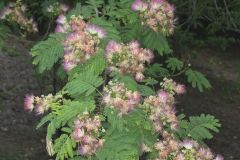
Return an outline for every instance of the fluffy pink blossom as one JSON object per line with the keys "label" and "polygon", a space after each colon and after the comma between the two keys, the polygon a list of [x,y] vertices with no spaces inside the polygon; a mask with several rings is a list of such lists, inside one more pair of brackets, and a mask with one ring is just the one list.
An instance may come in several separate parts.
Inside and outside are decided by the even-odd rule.
{"label": "fluffy pink blossom", "polygon": [[88,25],[86,29],[89,33],[93,35],[97,35],[99,38],[103,38],[106,37],[106,31],[102,28],[96,25],[92,24],[90,25]]}
{"label": "fluffy pink blossom", "polygon": [[108,54],[116,52],[120,52],[121,48],[121,46],[115,41],[111,40],[111,42],[110,40],[106,47],[106,50]]}
{"label": "fluffy pink blossom", "polygon": [[132,111],[135,107],[139,105],[141,100],[141,96],[139,92],[135,91],[128,90],[124,85],[123,83],[120,83],[116,81],[110,81],[107,86],[104,87],[104,96],[102,101],[105,106],[108,107],[112,107],[119,111],[119,115],[127,114]]}
{"label": "fluffy pink blossom", "polygon": [[175,91],[178,95],[186,93],[186,89],[185,85],[179,84],[178,84],[175,89]]}
{"label": "fluffy pink blossom", "polygon": [[182,142],[182,146],[187,149],[192,149],[194,147],[194,143],[196,143],[192,140],[187,140],[189,139],[185,140]]}
{"label": "fluffy pink blossom", "polygon": [[62,24],[62,25],[67,22],[67,21],[66,17],[62,14],[60,15],[59,15],[56,21],[58,24]]}
{"label": "fluffy pink blossom", "polygon": [[7,15],[11,14],[13,11],[9,6],[6,6],[0,13],[0,19],[5,19]]}
{"label": "fluffy pink blossom", "polygon": [[224,157],[221,155],[217,155],[215,159],[213,160],[224,160]]}
{"label": "fluffy pink blossom", "polygon": [[150,62],[153,57],[153,55],[151,51],[147,49],[140,48],[140,44],[136,41],[129,42],[128,44],[118,43],[114,41],[110,41],[107,46],[106,49],[106,57],[107,61],[109,64],[109,71],[112,72],[117,72],[121,74],[132,74],[135,78],[137,81],[141,81],[146,77],[143,75],[145,68],[145,64]]}
{"label": "fluffy pink blossom", "polygon": [[63,26],[58,24],[55,29],[55,33],[62,33],[66,32],[66,31]]}
{"label": "fluffy pink blossom", "polygon": [[33,94],[28,94],[25,96],[24,103],[24,108],[26,111],[30,111],[31,112],[33,110],[34,106],[34,98]]}
{"label": "fluffy pink blossom", "polygon": [[166,104],[169,98],[169,94],[166,92],[162,90],[161,89],[158,93],[158,95],[160,102],[163,102],[161,103]]}
{"label": "fluffy pink blossom", "polygon": [[96,150],[103,146],[104,140],[99,138],[100,133],[100,129],[101,125],[100,118],[99,116],[93,116],[95,117],[91,118],[88,112],[85,112],[75,120],[74,125],[74,129],[71,135],[72,137],[78,144],[79,153],[84,156],[92,155],[96,153]]}
{"label": "fluffy pink blossom", "polygon": [[136,73],[135,77],[136,81],[140,82],[144,80],[145,76],[140,72]]}
{"label": "fluffy pink blossom", "polygon": [[135,11],[144,11],[148,8],[148,4],[147,3],[142,1],[143,0],[135,0],[133,4],[132,5],[132,10]]}
{"label": "fluffy pink blossom", "polygon": [[78,16],[78,17],[73,16],[69,22],[68,23],[64,23],[63,27],[67,28],[68,30],[72,31],[72,32],[68,34],[65,40],[64,45],[64,49],[65,53],[64,55],[63,66],[66,72],[71,70],[78,65],[81,64],[85,63],[91,56],[95,54],[98,49],[98,46],[100,42],[100,39],[105,37],[106,33],[103,28],[100,27],[95,25],[90,25],[84,22],[82,18],[83,17]]}
{"label": "fluffy pink blossom", "polygon": [[132,5],[132,9],[135,11],[139,11],[139,16],[143,25],[146,25],[152,29],[156,32],[160,32],[167,36],[171,35],[173,33],[175,25],[175,21],[176,21],[174,14],[175,9],[174,5],[169,4],[166,0],[148,0],[150,1],[135,0],[135,1]]}

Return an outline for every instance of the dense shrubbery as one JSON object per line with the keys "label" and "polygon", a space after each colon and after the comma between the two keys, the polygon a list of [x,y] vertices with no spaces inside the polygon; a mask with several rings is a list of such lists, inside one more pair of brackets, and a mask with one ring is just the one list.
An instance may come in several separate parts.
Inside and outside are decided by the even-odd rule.
{"label": "dense shrubbery", "polygon": [[[209,148],[205,145],[204,141],[212,138],[214,132],[218,132],[220,125],[219,121],[212,116],[204,114],[186,119],[183,114],[177,116],[174,106],[175,102],[175,96],[186,93],[186,86],[174,82],[171,78],[184,73],[192,86],[202,91],[211,86],[206,78],[200,72],[192,70],[189,65],[174,57],[167,41],[167,37],[173,34],[176,19],[174,15],[175,7],[164,0],[141,1],[123,0],[110,0],[106,2],[99,0],[89,0],[83,3],[77,3],[74,9],[67,12],[69,7],[58,2],[44,2],[42,10],[45,16],[49,16],[49,20],[56,20],[55,33],[50,34],[47,39],[39,42],[31,49],[34,64],[40,73],[46,72],[55,68],[59,77],[66,81],[61,90],[54,95],[41,96],[27,95],[24,103],[26,111],[33,111],[38,115],[44,115],[37,128],[47,125],[46,145],[49,155],[61,160],[66,159],[106,159],[133,160],[141,157],[146,159],[187,160],[197,159],[210,160],[223,160],[222,156],[213,154]],[[160,62],[153,57],[160,57],[165,60]],[[6,14],[3,9],[2,15]]]}

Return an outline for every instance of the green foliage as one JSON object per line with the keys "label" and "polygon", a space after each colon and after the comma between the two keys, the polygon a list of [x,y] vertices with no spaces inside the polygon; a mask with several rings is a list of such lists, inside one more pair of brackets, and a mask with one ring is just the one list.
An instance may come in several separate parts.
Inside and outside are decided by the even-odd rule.
{"label": "green foliage", "polygon": [[[56,154],[56,160],[63,160],[66,158],[73,158],[74,154],[74,149],[76,146],[76,142],[74,142],[69,134],[71,134],[72,130],[72,126],[73,122],[77,116],[78,115],[86,111],[92,112],[95,108],[95,104],[93,100],[82,101],[80,100],[78,101],[68,101],[63,104],[65,105],[60,106],[59,104],[55,104],[51,107],[53,111],[53,112],[43,117],[37,127],[38,128],[39,128],[45,124],[48,123],[47,133],[47,137],[48,139],[52,139],[53,135],[60,129],[66,133],[59,135],[61,136],[55,139],[53,146],[53,153]],[[66,125],[70,127],[65,127]]]}
{"label": "green foliage", "polygon": [[155,95],[155,91],[150,87],[145,85],[138,85],[138,91],[142,94],[140,95],[146,96]]}
{"label": "green foliage", "polygon": [[44,125],[44,124],[49,123],[48,128],[47,136],[50,140],[52,137],[55,133],[57,129],[59,129],[67,124],[71,122],[75,119],[77,115],[82,113],[85,111],[93,111],[95,107],[95,104],[93,100],[88,100],[84,101],[78,100],[80,101],[69,101],[65,102],[63,106],[59,106],[59,105],[53,107],[53,112],[42,118],[39,124],[37,125],[37,129]]}
{"label": "green foliage", "polygon": [[[96,159],[103,160],[137,160],[142,156],[143,152],[141,148],[143,144],[148,147],[151,154],[154,154],[154,145],[159,137],[159,133],[156,133],[151,120],[147,112],[143,111],[141,107],[136,107],[127,114],[122,114],[111,106],[102,106],[102,93],[104,85],[110,80],[116,80],[123,83],[127,89],[134,91],[139,91],[144,98],[148,96],[156,94],[155,88],[159,86],[159,78],[174,76],[175,72],[185,73],[188,78],[188,82],[195,88],[197,87],[200,91],[211,86],[203,74],[188,68],[184,68],[184,63],[180,60],[173,57],[169,58],[168,54],[172,52],[166,38],[163,35],[141,25],[137,13],[131,11],[131,5],[134,0],[111,0],[107,1],[97,0],[89,0],[85,1],[79,1],[76,6],[67,16],[68,19],[72,15],[82,15],[84,19],[105,29],[107,33],[107,37],[103,39],[98,47],[98,51],[94,54],[84,63],[78,65],[66,74],[61,66],[57,73],[63,79],[67,79],[67,82],[60,93],[61,99],[56,102],[49,102],[48,106],[50,113],[43,117],[37,127],[38,128],[47,124],[47,140],[53,140],[53,145],[48,144],[50,148],[52,147],[56,160],[63,160],[67,159],[78,160]],[[107,75],[107,64],[105,58],[105,49],[106,45],[109,40],[114,40],[120,42],[128,42],[134,40],[138,40],[144,48],[149,49],[163,58],[167,58],[163,64],[155,63],[145,70],[146,79],[142,82],[136,82],[132,75],[125,75],[114,73]],[[85,111],[88,111],[90,117],[96,114],[100,116],[102,121],[98,137],[105,140],[102,147],[97,150],[96,155],[88,156],[79,156],[77,152],[78,147],[70,135],[74,129],[74,120]],[[40,42],[33,47],[31,51],[33,58],[33,64],[37,66],[40,73],[50,70],[62,60],[64,52],[63,43],[65,39],[65,34],[59,33],[55,34],[51,34],[47,40]],[[212,116],[208,115],[202,115],[198,117],[190,117],[189,120],[180,119],[180,128],[175,134],[181,139],[191,137],[201,142],[206,139],[212,138],[212,132],[217,132],[220,126],[219,121]]]}
{"label": "green foliage", "polygon": [[104,57],[104,53],[103,50],[99,50],[96,54],[91,57],[91,59],[90,59],[83,64],[81,64],[72,69],[69,73],[69,79],[71,79],[75,76],[74,75],[83,73],[88,72],[90,72],[94,74],[95,75],[99,75],[105,70],[106,66],[106,61]]}
{"label": "green foliage", "polygon": [[191,70],[193,69],[188,69],[185,73],[188,79],[188,82],[191,83],[193,88],[196,88],[197,87],[201,93],[204,89],[208,89],[211,88],[211,85],[208,80],[207,80],[203,74],[197,71]]}
{"label": "green foliage", "polygon": [[50,70],[59,59],[63,57],[64,51],[63,43],[65,36],[65,34],[59,33],[55,34],[51,34],[47,40],[37,43],[31,50],[31,54],[33,58],[33,64],[37,66],[39,72],[42,73],[45,71]]}
{"label": "green foliage", "polygon": [[181,117],[180,124],[180,128],[177,132],[177,136],[181,139],[184,139],[190,137],[202,143],[204,140],[213,138],[213,133],[215,132],[219,132],[219,129],[221,126],[218,119],[215,119],[215,117],[210,115],[201,114],[200,116],[195,116],[189,117],[189,120],[182,119],[185,117],[183,116]]}
{"label": "green foliage", "polygon": [[61,136],[55,140],[54,147],[53,145],[54,150],[56,153],[56,160],[64,160],[66,158],[73,158],[73,148],[77,147],[76,146],[76,142],[74,142],[70,136],[66,134],[61,134]]}
{"label": "green foliage", "polygon": [[89,71],[89,72],[82,73],[78,75],[72,80],[66,84],[65,88],[71,96],[76,98],[82,94],[85,94],[83,95],[88,96],[94,92],[97,88],[98,87],[103,83],[103,79],[100,77]]}
{"label": "green foliage", "polygon": [[103,145],[102,149],[97,152],[97,156],[99,159],[110,160],[114,159],[119,160],[135,160],[139,159],[139,156],[141,156],[141,146],[143,143],[151,148],[154,144],[157,138],[153,130],[152,126],[147,117],[143,112],[139,110],[135,110],[132,114],[124,116],[120,119],[116,117],[116,112],[113,111],[115,110],[108,109],[109,110],[107,113],[107,118],[109,119],[110,127],[106,135],[104,146]]}
{"label": "green foliage", "polygon": [[171,69],[174,73],[176,71],[181,71],[182,70],[184,66],[183,62],[176,58],[168,58],[167,62],[166,60],[167,64],[167,68]]}
{"label": "green foliage", "polygon": [[164,68],[162,64],[154,63],[154,64],[147,68],[146,73],[148,75],[151,77],[157,78],[162,77],[166,77],[170,76],[170,74],[168,70],[169,69]]}
{"label": "green foliage", "polygon": [[149,49],[158,51],[158,52],[160,55],[167,54],[171,52],[172,52],[165,37],[160,33],[157,33],[152,30],[148,28],[144,28],[143,31],[143,33],[140,41],[141,41],[143,45],[147,48],[149,48]]}

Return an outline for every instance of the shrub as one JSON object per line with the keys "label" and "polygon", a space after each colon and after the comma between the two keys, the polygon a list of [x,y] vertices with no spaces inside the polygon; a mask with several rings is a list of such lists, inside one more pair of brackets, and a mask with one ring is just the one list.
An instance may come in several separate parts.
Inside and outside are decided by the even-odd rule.
{"label": "shrub", "polygon": [[[98,159],[102,160],[109,159],[129,160],[138,159],[143,156],[149,159],[170,159],[174,160],[189,159],[219,160],[224,158],[219,155],[214,155],[208,147],[202,145],[205,139],[212,138],[212,134],[219,131],[220,123],[211,115],[202,115],[198,117],[190,117],[189,121],[176,115],[174,104],[176,95],[180,95],[186,92],[185,86],[174,82],[170,77],[176,74],[186,73],[189,82],[200,90],[211,87],[209,83],[202,74],[191,69],[178,59],[171,56],[171,51],[165,36],[169,36],[173,33],[174,13],[174,7],[166,1],[161,0],[145,1],[137,0],[133,2],[129,0],[120,1],[114,0],[106,2],[99,0],[90,0],[85,3],[79,4],[65,15],[60,15],[57,20],[58,26],[57,33],[50,34],[47,40],[39,42],[32,48],[31,53],[34,59],[33,64],[37,66],[40,72],[51,70],[54,66],[64,70],[60,75],[66,75],[67,81],[63,88],[54,95],[41,96],[27,95],[24,102],[26,111],[33,111],[40,115],[44,115],[37,128],[47,125],[46,145],[49,155],[54,156],[57,160],[72,159]],[[154,55],[167,57],[165,67],[157,62],[152,65]],[[154,17],[154,13],[159,13],[163,17]],[[169,15],[173,19],[168,19]]]}

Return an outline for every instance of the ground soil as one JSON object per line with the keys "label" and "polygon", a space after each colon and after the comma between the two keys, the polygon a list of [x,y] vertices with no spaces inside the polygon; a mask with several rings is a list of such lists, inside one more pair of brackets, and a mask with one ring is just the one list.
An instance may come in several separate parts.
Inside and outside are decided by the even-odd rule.
{"label": "ground soil", "polygon": [[[0,160],[48,160],[47,154],[45,150],[44,130],[36,131],[35,127],[39,118],[34,115],[27,113],[23,110],[23,98],[26,93],[32,93],[39,95],[43,89],[37,78],[32,65],[31,64],[31,58],[28,53],[27,47],[20,43],[12,45],[12,41],[8,47],[12,51],[8,53],[4,52],[0,52],[0,145]],[[177,109],[180,112],[184,112],[187,116],[198,115],[202,113],[211,114],[220,119],[222,126],[220,133],[216,135],[214,139],[208,142],[209,146],[214,150],[214,152],[223,154],[226,160],[240,160],[240,83],[239,79],[240,67],[240,52],[234,51],[229,51],[226,53],[219,53],[212,49],[196,50],[195,57],[190,56],[190,61],[193,67],[205,73],[210,80],[213,86],[211,90],[201,93],[189,86],[187,95],[178,98]]]}

